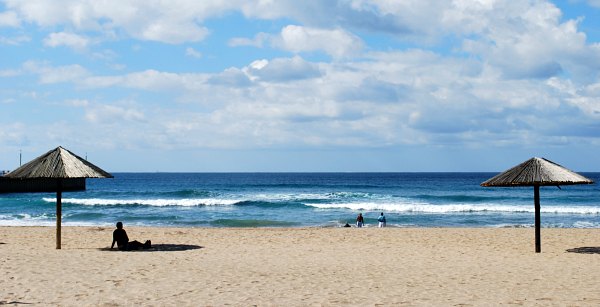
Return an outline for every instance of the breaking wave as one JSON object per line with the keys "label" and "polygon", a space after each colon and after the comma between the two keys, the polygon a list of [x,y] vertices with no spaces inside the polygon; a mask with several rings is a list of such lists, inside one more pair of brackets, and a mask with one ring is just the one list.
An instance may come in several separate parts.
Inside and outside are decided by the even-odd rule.
{"label": "breaking wave", "polygon": [[[508,213],[531,213],[535,212],[533,206],[519,205],[476,204],[443,204],[443,205],[423,203],[387,203],[365,202],[358,202],[356,203],[349,203],[307,204],[309,206],[322,209],[349,209],[357,211],[361,210],[368,211],[381,211],[403,213],[430,213],[434,214],[455,213],[470,213],[485,212]],[[595,207],[583,206],[579,207],[575,206],[562,207],[554,206],[541,206],[541,213],[572,214],[600,214],[600,207]]]}
{"label": "breaking wave", "polygon": [[[87,199],[66,198],[62,199],[62,204],[71,204],[91,206],[109,206],[130,205],[153,206],[159,207],[174,206],[190,207],[197,206],[230,206],[242,202],[242,200],[233,200],[209,198],[187,199],[105,199],[93,198]],[[49,202],[56,202],[56,198],[43,198],[44,201]]]}

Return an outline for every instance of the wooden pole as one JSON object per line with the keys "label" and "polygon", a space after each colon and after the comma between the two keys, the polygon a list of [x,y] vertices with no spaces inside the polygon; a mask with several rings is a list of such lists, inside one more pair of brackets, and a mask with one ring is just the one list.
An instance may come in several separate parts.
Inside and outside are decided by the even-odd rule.
{"label": "wooden pole", "polygon": [[534,188],[535,216],[535,249],[536,253],[540,253],[541,251],[541,236],[540,229],[541,225],[540,202],[540,190],[539,192],[540,186],[535,184]]}
{"label": "wooden pole", "polygon": [[58,178],[57,183],[57,189],[56,210],[56,249],[61,249],[61,232],[62,206],[61,201],[62,195],[62,180]]}

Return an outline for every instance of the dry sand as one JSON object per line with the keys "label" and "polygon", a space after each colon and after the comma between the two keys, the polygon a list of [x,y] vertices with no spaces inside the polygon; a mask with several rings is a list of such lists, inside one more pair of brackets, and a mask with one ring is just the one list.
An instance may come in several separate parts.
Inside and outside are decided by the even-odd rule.
{"label": "dry sand", "polygon": [[19,304],[76,306],[131,306],[136,305],[175,306],[233,305],[302,306],[310,305],[463,306],[532,305],[549,306],[600,306],[600,229],[542,229],[542,254],[534,254],[534,229],[402,228],[328,228],[240,229],[125,227],[131,239],[143,240],[151,239],[156,248],[150,251],[122,252],[109,250],[113,229],[97,227],[63,227],[63,250],[55,250],[55,227],[0,227],[0,304]]}

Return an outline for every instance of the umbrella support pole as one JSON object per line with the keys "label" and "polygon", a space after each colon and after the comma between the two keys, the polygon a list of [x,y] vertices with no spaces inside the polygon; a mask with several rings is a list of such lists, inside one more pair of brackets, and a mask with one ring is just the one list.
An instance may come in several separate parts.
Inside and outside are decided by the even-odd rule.
{"label": "umbrella support pole", "polygon": [[540,186],[552,186],[582,184],[593,184],[594,181],[569,170],[553,162],[543,158],[534,157],[520,164],[481,183],[481,186],[488,187],[501,187],[534,186],[535,223],[535,253],[541,253],[541,236],[540,232],[541,224],[540,193]]}
{"label": "umbrella support pole", "polygon": [[[85,178],[113,178],[113,176],[87,161],[60,146],[14,170],[0,179],[7,179],[9,184],[12,186],[12,182],[18,182],[14,179],[24,179],[18,181],[19,190],[13,192],[19,192],[56,191],[56,249],[61,249],[62,197],[62,192],[65,187],[67,191],[73,190],[71,184],[76,182],[77,190],[85,189]],[[57,187],[54,191],[54,183]],[[35,183],[30,185],[31,182]]]}
{"label": "umbrella support pole", "polygon": [[61,233],[62,205],[62,181],[59,179],[57,182],[57,188],[56,209],[56,249],[61,249]]}
{"label": "umbrella support pole", "polygon": [[540,194],[540,190],[539,192],[540,186],[535,184],[534,188],[535,216],[535,252],[540,254],[541,250],[541,235],[540,231],[541,223]]}

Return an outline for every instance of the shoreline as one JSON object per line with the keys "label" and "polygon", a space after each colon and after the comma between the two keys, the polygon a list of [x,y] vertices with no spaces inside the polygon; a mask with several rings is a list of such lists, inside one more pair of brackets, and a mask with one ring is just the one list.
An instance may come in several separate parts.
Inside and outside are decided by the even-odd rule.
{"label": "shoreline", "polygon": [[[236,229],[240,230],[249,229],[340,229],[357,228],[355,223],[349,223],[350,227],[344,227],[343,224],[305,225],[299,225],[295,226],[291,225],[281,226],[218,226],[196,225],[151,225],[127,223],[127,228],[182,229]],[[388,223],[385,228],[396,229],[534,229],[533,221],[531,224],[517,224],[511,225],[507,224],[468,226],[452,225],[430,226],[392,224]],[[71,223],[62,221],[62,227],[83,228],[114,228],[117,221],[105,224]],[[25,224],[20,225],[18,224],[8,225],[0,224],[0,228],[55,228],[56,222],[51,223],[35,225]],[[571,227],[557,226],[546,226],[542,224],[540,229],[551,229],[592,230],[596,229],[600,230],[600,227],[590,226]],[[377,224],[364,224],[362,228],[370,229],[375,228],[379,228]]]}
{"label": "shoreline", "polygon": [[600,279],[600,229],[542,228],[542,254],[534,254],[534,233],[532,228],[361,228],[286,227],[277,228],[129,227],[125,224],[130,240],[144,241],[150,238],[156,250],[133,252],[110,251],[113,227],[63,226],[62,231],[63,250],[55,250],[55,226],[0,226],[0,251],[4,258],[0,263],[0,288],[5,289],[0,298],[0,304],[12,303],[73,306],[78,305],[123,306],[136,304],[165,305],[292,305],[403,305],[407,306],[490,305],[514,304],[527,305],[600,305]]}

